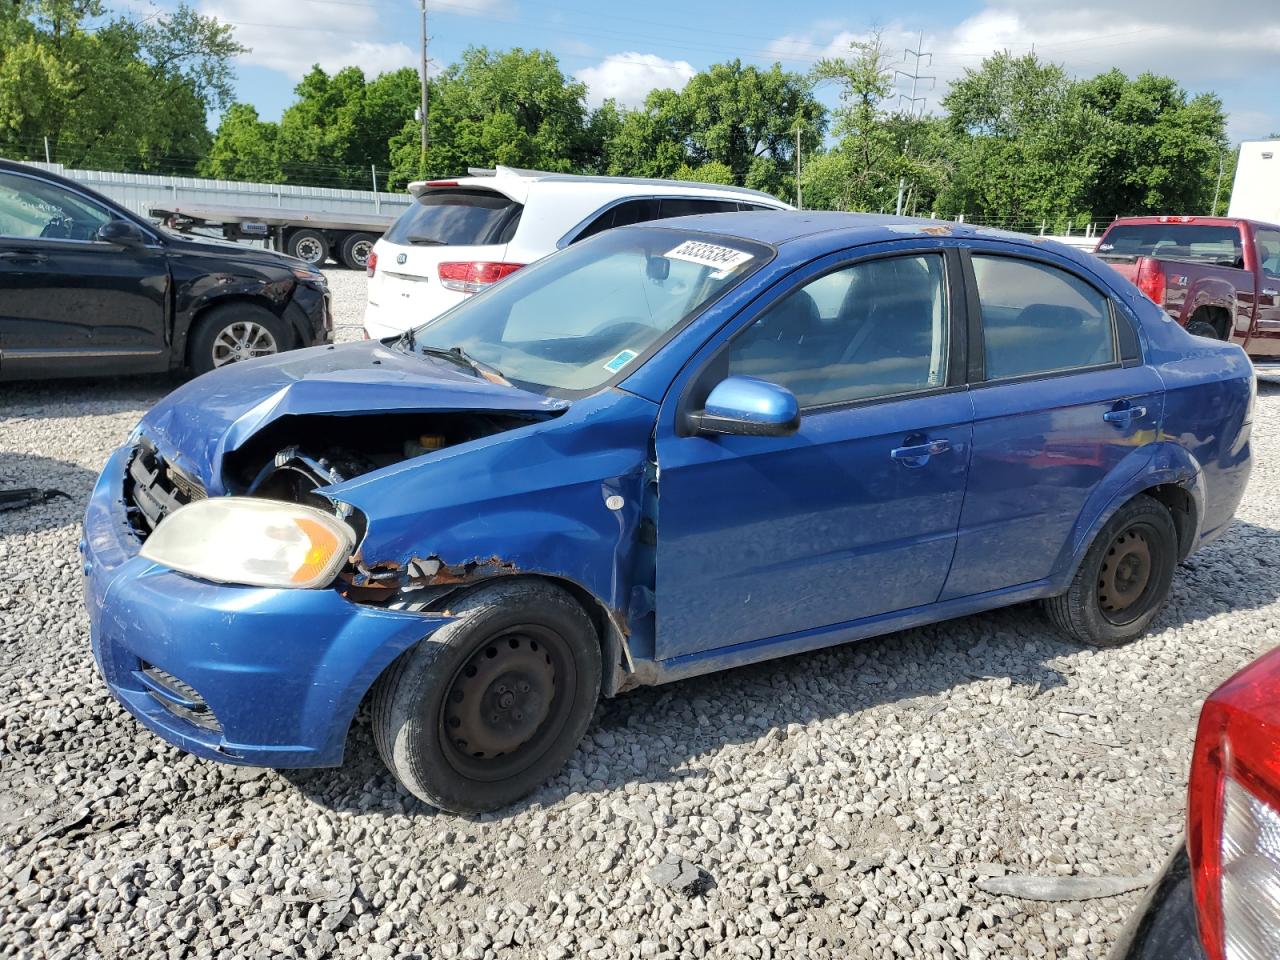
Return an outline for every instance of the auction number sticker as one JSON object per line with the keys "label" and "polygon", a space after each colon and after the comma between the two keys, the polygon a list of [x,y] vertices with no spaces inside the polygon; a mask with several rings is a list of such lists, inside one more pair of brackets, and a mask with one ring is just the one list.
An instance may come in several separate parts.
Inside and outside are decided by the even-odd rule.
{"label": "auction number sticker", "polygon": [[725,246],[701,241],[687,240],[664,255],[667,259],[676,259],[694,263],[703,266],[713,268],[713,278],[720,279],[726,276],[738,267],[752,258],[753,254]]}
{"label": "auction number sticker", "polygon": [[604,365],[605,369],[612,373],[617,373],[638,356],[636,351],[629,349],[624,349]]}

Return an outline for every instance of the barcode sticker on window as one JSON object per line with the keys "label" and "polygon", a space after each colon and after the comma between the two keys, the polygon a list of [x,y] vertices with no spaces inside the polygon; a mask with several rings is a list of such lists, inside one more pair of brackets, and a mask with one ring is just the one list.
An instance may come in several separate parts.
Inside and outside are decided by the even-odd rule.
{"label": "barcode sticker on window", "polygon": [[686,261],[715,269],[712,277],[719,279],[726,276],[739,266],[752,258],[752,254],[725,246],[701,241],[687,240],[665,254],[666,258]]}

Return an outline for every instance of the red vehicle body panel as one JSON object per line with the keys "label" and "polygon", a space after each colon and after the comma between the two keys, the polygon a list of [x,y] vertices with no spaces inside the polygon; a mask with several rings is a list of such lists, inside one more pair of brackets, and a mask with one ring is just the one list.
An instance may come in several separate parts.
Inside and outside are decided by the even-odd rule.
{"label": "red vehicle body panel", "polygon": [[[1201,319],[1217,328],[1219,338],[1240,344],[1255,361],[1280,365],[1280,266],[1273,266],[1272,233],[1280,239],[1280,226],[1237,218],[1152,216],[1125,218],[1114,221],[1100,239],[1094,254],[1127,279],[1141,287],[1142,274],[1163,273],[1163,295],[1155,300],[1183,327]],[[1119,253],[1111,239],[1128,227],[1159,227],[1163,239],[1177,238],[1180,232],[1189,236],[1205,227],[1228,228],[1238,232],[1240,255],[1234,264],[1205,260],[1166,243],[1155,249],[1130,249]],[[1259,243],[1259,230],[1265,233],[1264,243]]]}

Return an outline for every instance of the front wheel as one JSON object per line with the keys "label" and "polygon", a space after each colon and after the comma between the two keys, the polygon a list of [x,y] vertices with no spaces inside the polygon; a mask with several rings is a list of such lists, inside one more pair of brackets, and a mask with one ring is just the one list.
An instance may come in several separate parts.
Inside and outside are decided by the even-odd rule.
{"label": "front wheel", "polygon": [[1121,507],[1096,536],[1085,556],[1066,594],[1043,601],[1050,620],[1070,638],[1096,646],[1118,646],[1141,636],[1166,602],[1179,554],[1176,530],[1167,507],[1147,495],[1139,495]]}
{"label": "front wheel", "polygon": [[393,774],[414,795],[440,809],[461,813],[480,813],[504,807],[530,793],[563,767],[585,732],[598,699],[601,673],[600,642],[593,624],[576,600],[556,585],[531,579],[485,585],[450,607],[456,619],[402,655],[376,683],[373,701],[373,732],[380,755]]}
{"label": "front wheel", "polygon": [[293,339],[287,323],[263,307],[249,303],[236,302],[212,308],[200,318],[191,336],[188,356],[190,369],[197,375],[240,361],[275,354],[292,348]]}

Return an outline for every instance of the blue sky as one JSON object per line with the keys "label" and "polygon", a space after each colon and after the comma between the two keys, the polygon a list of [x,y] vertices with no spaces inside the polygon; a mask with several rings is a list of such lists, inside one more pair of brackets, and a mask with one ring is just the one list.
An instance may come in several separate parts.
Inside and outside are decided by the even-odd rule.
{"label": "blue sky", "polygon": [[[543,47],[558,55],[563,69],[588,84],[592,102],[611,96],[635,105],[653,86],[680,86],[696,70],[733,57],[764,65],[779,60],[787,69],[806,70],[820,56],[846,51],[850,41],[878,25],[892,51],[922,45],[934,55],[921,71],[938,79],[920,90],[934,104],[949,82],[995,49],[1031,50],[1062,64],[1074,75],[1087,76],[1116,66],[1133,75],[1147,69],[1169,74],[1192,92],[1211,90],[1221,95],[1229,113],[1232,139],[1259,139],[1280,130],[1280,23],[1271,0],[1213,0],[1213,22],[1205,23],[1205,0],[1071,0],[918,0],[914,2],[811,0],[690,3],[686,0],[648,0],[643,5],[581,0],[428,0],[433,71],[454,60],[469,45]],[[331,70],[354,63],[370,74],[416,62],[419,31],[418,0],[290,0],[269,4],[259,0],[191,0],[201,10],[234,25],[239,40],[253,49],[238,63],[238,98],[254,104],[265,119],[275,119],[292,98],[292,87],[313,62]],[[151,0],[122,0],[115,8],[153,9]]]}

